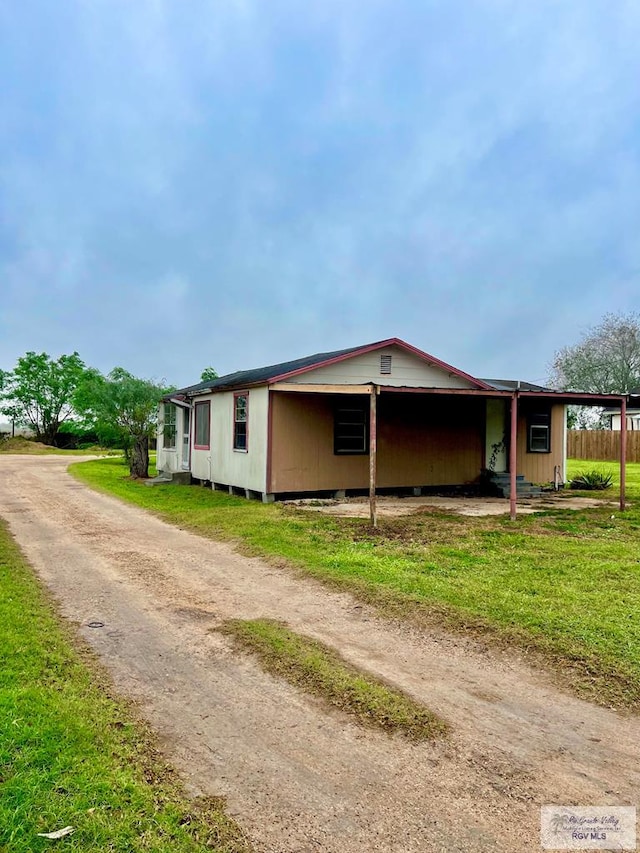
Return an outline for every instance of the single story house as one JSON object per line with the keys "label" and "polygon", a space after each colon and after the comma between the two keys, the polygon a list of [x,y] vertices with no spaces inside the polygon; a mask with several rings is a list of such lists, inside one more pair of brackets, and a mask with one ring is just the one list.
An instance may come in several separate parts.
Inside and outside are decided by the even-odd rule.
{"label": "single story house", "polygon": [[[640,409],[628,407],[626,413],[626,426],[627,430],[634,431],[640,430]],[[621,415],[619,409],[609,408],[605,408],[602,413],[610,417],[610,429],[614,431],[620,431],[621,427]]]}
{"label": "single story house", "polygon": [[624,407],[625,397],[564,393],[525,382],[476,378],[399,339],[393,338],[361,346],[304,357],[285,363],[235,373],[180,389],[162,400],[159,421],[157,467],[164,476],[185,473],[198,480],[268,502],[282,496],[370,490],[373,501],[376,491],[460,486],[479,482],[483,469],[508,473],[514,515],[517,475],[533,483],[563,483],[566,479],[566,406],[571,403]]}

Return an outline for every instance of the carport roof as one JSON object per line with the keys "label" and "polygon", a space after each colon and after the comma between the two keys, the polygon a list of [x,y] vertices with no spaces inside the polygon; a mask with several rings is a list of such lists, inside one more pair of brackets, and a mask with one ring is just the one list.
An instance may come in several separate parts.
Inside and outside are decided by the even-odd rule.
{"label": "carport roof", "polygon": [[507,391],[511,392],[516,390],[525,391],[556,393],[557,390],[535,384],[517,380],[489,379],[484,378],[482,381],[496,390]]}

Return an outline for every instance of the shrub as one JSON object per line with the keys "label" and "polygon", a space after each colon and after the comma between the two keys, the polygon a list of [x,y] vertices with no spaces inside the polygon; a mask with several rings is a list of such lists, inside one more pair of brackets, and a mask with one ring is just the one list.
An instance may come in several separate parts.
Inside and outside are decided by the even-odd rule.
{"label": "shrub", "polygon": [[613,476],[611,472],[595,469],[590,470],[578,473],[570,482],[571,489],[588,490],[606,490],[612,486]]}

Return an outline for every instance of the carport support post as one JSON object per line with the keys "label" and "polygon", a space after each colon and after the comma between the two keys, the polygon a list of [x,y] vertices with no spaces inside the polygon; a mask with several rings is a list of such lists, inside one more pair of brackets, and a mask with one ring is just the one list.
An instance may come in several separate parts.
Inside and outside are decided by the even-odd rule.
{"label": "carport support post", "polygon": [[626,460],[627,438],[626,407],[626,397],[621,400],[621,418],[620,441],[620,511],[624,511],[626,507]]}
{"label": "carport support post", "polygon": [[518,397],[517,392],[513,394],[511,404],[511,424],[510,437],[509,460],[510,484],[510,520],[515,521],[517,512],[516,508],[517,504],[517,431],[518,409]]}
{"label": "carport support post", "polygon": [[370,463],[369,470],[369,491],[370,513],[370,522],[373,527],[377,527],[376,483],[377,471],[377,386],[372,383],[370,391],[370,409],[369,432],[369,459]]}

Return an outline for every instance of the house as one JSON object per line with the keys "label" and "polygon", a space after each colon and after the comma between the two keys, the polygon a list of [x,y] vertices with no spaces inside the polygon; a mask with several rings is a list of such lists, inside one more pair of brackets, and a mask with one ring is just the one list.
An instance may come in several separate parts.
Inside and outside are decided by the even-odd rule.
{"label": "house", "polygon": [[[634,431],[640,430],[640,409],[636,408],[627,408],[626,413],[626,426],[627,430]],[[621,427],[621,415],[619,409],[611,408],[605,408],[602,413],[610,418],[610,429],[614,431],[620,431]]]}
{"label": "house", "polygon": [[419,494],[421,489],[478,484],[483,468],[508,473],[514,514],[517,474],[533,483],[565,482],[566,476],[566,404],[623,405],[619,396],[562,393],[525,382],[478,379],[394,337],[383,341],[232,374],[181,389],[163,399],[161,406],[157,466],[163,476],[181,474],[267,502],[288,495],[331,493],[341,496],[349,491],[407,489]]}

